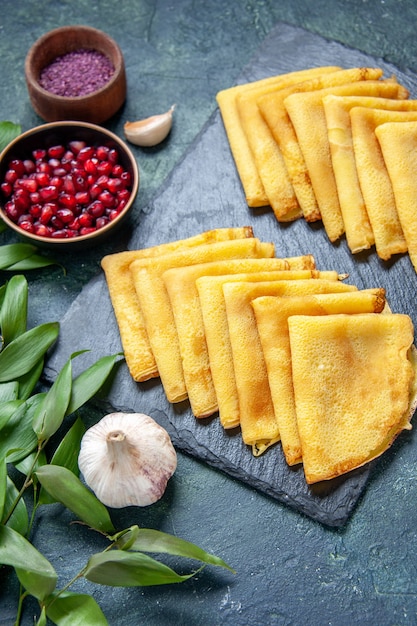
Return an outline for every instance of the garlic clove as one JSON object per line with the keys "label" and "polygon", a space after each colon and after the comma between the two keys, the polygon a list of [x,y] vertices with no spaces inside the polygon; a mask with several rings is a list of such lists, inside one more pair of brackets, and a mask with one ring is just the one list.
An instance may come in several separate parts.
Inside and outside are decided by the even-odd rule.
{"label": "garlic clove", "polygon": [[161,498],[165,491],[168,481],[175,471],[177,464],[177,457],[168,432],[149,416],[137,413],[120,413],[109,413],[96,424],[87,430],[83,437],[78,460],[79,468],[87,484],[102,503],[113,508],[121,508],[127,506],[148,506]]}
{"label": "garlic clove", "polygon": [[151,147],[157,145],[165,139],[171,130],[175,105],[173,105],[168,111],[162,114],[156,115],[140,120],[133,122],[126,122],[124,126],[124,132],[127,140],[136,145],[143,147]]}

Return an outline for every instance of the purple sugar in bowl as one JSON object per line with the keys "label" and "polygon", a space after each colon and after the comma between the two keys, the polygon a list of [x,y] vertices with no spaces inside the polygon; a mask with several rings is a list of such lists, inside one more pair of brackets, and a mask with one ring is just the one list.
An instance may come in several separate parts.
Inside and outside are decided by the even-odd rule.
{"label": "purple sugar in bowl", "polygon": [[29,49],[25,62],[25,74],[28,91],[32,106],[37,114],[47,122],[74,120],[100,124],[112,117],[122,106],[126,98],[126,75],[123,55],[117,43],[107,34],[92,27],[81,25],[69,25],[52,30],[40,37]]}

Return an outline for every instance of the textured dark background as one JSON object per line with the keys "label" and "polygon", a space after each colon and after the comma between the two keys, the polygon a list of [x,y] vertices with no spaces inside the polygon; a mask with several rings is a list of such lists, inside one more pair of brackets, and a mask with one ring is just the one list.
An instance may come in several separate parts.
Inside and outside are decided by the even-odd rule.
{"label": "textured dark background", "polygon": [[[112,625],[169,625],[176,621],[188,625],[327,624],[403,625],[417,623],[416,540],[415,435],[404,434],[376,466],[365,491],[349,521],[340,529],[332,530],[180,452],[178,469],[162,501],[147,510],[127,509],[114,517],[120,528],[134,523],[171,532],[188,539],[223,557],[237,569],[236,577],[211,568],[181,586],[150,589],[110,589],[79,583],[77,588],[94,594]],[[174,169],[183,173],[189,149],[198,153],[216,122],[215,92],[234,83],[256,56],[265,39],[280,21],[299,27],[397,66],[412,78],[417,64],[415,30],[417,7],[414,2],[324,2],[186,1],[168,2],[64,2],[9,2],[0,19],[1,87],[0,118],[21,123],[24,130],[41,122],[29,105],[23,75],[24,58],[31,43],[44,32],[57,26],[77,22],[100,27],[116,38],[125,54],[129,89],[126,107],[108,126],[120,134],[124,121],[166,110],[173,102],[177,103],[174,128],[168,142],[153,150],[136,150],[142,181],[133,223],[150,225],[150,212],[163,206],[170,180],[178,181]],[[62,318],[83,287],[100,276],[99,262],[103,254],[127,247],[128,235],[76,259],[62,258],[67,274],[57,269],[30,274],[31,324]],[[71,516],[58,506],[43,511],[36,529],[35,541],[62,574],[62,585],[78,571],[92,552],[101,548],[97,539],[85,530],[69,525]],[[396,300],[404,311],[414,311],[416,279],[404,258],[393,268],[384,268],[387,278],[398,272]],[[10,578],[0,572],[0,625],[12,625],[17,591]],[[317,232],[314,236],[320,259],[332,258],[333,250]],[[22,623],[32,624],[35,607],[28,606]],[[373,257],[366,261],[379,279],[381,267]],[[86,424],[102,415],[95,408],[85,414]],[[158,232],[145,231],[137,237],[158,241]],[[83,319],[86,328],[95,326],[94,311]],[[181,234],[181,224],[173,217],[173,234]],[[194,201],[204,209],[204,201],[198,198]],[[286,249],[293,244],[283,239]],[[165,225],[160,235],[166,238]]]}

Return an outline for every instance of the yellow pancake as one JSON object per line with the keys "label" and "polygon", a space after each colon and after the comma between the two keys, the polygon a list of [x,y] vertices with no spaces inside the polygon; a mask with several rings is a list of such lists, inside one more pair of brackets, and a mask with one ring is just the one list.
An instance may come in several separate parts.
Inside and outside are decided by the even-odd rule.
{"label": "yellow pancake", "polygon": [[409,257],[417,273],[417,230],[416,209],[417,187],[417,122],[392,122],[382,124],[376,128],[375,132],[381,147],[384,160],[389,175],[393,190],[397,210],[407,246]]}
{"label": "yellow pancake", "polygon": [[288,319],[291,315],[325,315],[337,313],[362,313],[381,312],[385,304],[385,296],[383,288],[345,293],[283,297],[264,296],[253,300],[252,304],[265,360],[272,400],[280,434],[282,447],[287,463],[293,465],[302,462],[301,444],[298,431],[294,397]]}
{"label": "yellow pancake", "polygon": [[169,402],[178,402],[187,398],[187,394],[183,372],[177,332],[168,294],[165,287],[162,276],[165,271],[170,268],[224,259],[270,257],[274,256],[274,244],[264,243],[255,238],[220,242],[187,248],[153,258],[137,259],[130,264],[130,270],[132,274],[134,284],[144,318],[146,330],[162,383]]}
{"label": "yellow pancake", "polygon": [[410,317],[402,314],[370,314],[357,315],[293,316],[288,319],[290,339],[297,422],[302,448],[303,465],[306,479],[309,484],[333,478],[361,466],[383,453],[401,430],[411,428],[409,410],[414,375],[414,371],[409,355],[413,340],[413,326]]}
{"label": "yellow pancake", "polygon": [[182,240],[174,241],[138,250],[126,251],[105,256],[101,263],[104,272],[109,293],[120,334],[125,357],[132,378],[136,381],[144,381],[158,376],[157,366],[151,348],[147,334],[145,324],[129,267],[132,262],[138,258],[153,257],[185,247],[191,247],[218,241],[240,238],[253,237],[253,227],[217,228]]}
{"label": "yellow pancake", "polygon": [[365,204],[359,180],[353,144],[350,116],[350,110],[358,106],[376,109],[399,110],[409,110],[417,108],[417,101],[396,99],[389,97],[371,97],[339,96],[329,95],[322,100],[325,112],[332,162],[341,210],[345,227],[347,243],[352,253],[356,253],[369,248],[376,242]]}
{"label": "yellow pancake", "polygon": [[280,436],[268,381],[267,371],[254,313],[250,302],[255,298],[265,295],[281,296],[286,295],[297,295],[309,293],[327,293],[347,291],[356,291],[356,287],[334,280],[319,279],[284,280],[252,283],[248,282],[228,282],[223,285],[223,290],[238,399],[242,437],[245,444],[252,447],[253,454],[257,456],[261,454],[270,446],[279,440]]}

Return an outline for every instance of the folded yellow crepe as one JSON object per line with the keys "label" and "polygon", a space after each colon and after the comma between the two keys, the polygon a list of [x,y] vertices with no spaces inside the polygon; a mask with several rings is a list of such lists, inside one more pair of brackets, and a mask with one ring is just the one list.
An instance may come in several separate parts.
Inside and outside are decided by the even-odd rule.
{"label": "folded yellow crepe", "polygon": [[409,257],[417,273],[417,230],[416,209],[417,187],[417,122],[390,122],[378,126],[375,131],[376,135],[381,147],[383,156],[393,189],[396,206],[407,245]]}
{"label": "folded yellow crepe", "polygon": [[137,259],[130,264],[130,268],[139,302],[144,318],[147,333],[158,370],[167,398],[169,402],[178,402],[187,398],[187,393],[183,373],[177,333],[168,294],[165,287],[162,277],[163,272],[170,268],[223,259],[259,257],[274,257],[274,244],[260,242],[258,238],[249,238],[214,243],[178,250],[174,252],[152,258]]}
{"label": "folded yellow crepe", "polygon": [[[327,73],[286,88],[272,91],[259,97],[257,103],[259,110],[280,150],[288,176],[292,184],[304,217],[308,221],[315,221],[320,219],[320,213],[312,187],[309,181],[309,176],[307,167],[299,145],[295,131],[284,104],[285,98],[294,93],[310,92],[337,86],[366,78],[369,74],[365,74],[361,67]],[[381,92],[395,98],[400,91],[408,93],[399,84],[392,81],[390,83],[381,81]],[[380,69],[375,73],[370,74],[373,78],[377,78],[381,73]],[[257,165],[263,179],[261,166]]]}
{"label": "folded yellow crepe", "polygon": [[307,79],[310,75],[334,70],[338,67],[322,67],[298,71],[271,77],[235,86],[218,92],[216,98],[220,110],[230,147],[246,198],[249,207],[259,207],[268,205],[268,199],[258,172],[257,167],[246,136],[242,128],[236,101],[237,96],[255,90],[267,90],[274,86],[279,88]]}
{"label": "folded yellow crepe", "polygon": [[375,237],[375,245],[377,253],[382,259],[386,260],[395,254],[407,252],[407,245],[397,210],[392,186],[375,132],[378,125],[392,121],[410,121],[417,120],[417,111],[393,111],[355,107],[350,112],[353,142],[359,179],[368,214]]}
{"label": "folded yellow crepe", "polygon": [[223,285],[223,289],[234,371],[239,402],[240,422],[243,441],[250,446],[255,457],[262,454],[268,447],[279,441],[280,435],[269,386],[265,361],[257,329],[256,321],[251,302],[254,298],[264,295],[273,295],[278,296],[311,293],[326,293],[348,291],[356,291],[356,287],[334,280],[318,279],[273,281],[252,283],[248,282],[228,282]]}
{"label": "folded yellow crepe", "polygon": [[335,242],[344,232],[344,227],[332,165],[327,130],[326,120],[322,100],[324,96],[333,93],[337,95],[364,95],[373,96],[378,94],[382,81],[364,80],[358,82],[312,92],[293,94],[287,97],[284,102],[286,108],[296,132],[298,140],[306,165],[325,229],[330,241]]}
{"label": "folded yellow crepe", "polygon": [[312,278],[324,278],[328,280],[338,280],[338,273],[332,271],[324,272],[305,270],[296,271],[296,267],[303,266],[305,257],[286,259],[293,269],[288,271],[275,271],[271,269],[266,271],[256,270],[244,273],[213,276],[202,276],[196,280],[196,286],[198,291],[211,374],[217,398],[220,422],[224,428],[229,429],[239,426],[240,420],[239,405],[237,391],[225,304],[223,293],[223,285],[227,282],[253,282],[287,280],[306,280]]}
{"label": "folded yellow crepe", "polygon": [[306,480],[309,484],[333,478],[363,465],[383,453],[402,429],[410,429],[410,405],[415,375],[409,352],[413,342],[413,326],[410,317],[402,314],[370,314],[355,315],[293,316],[288,319],[291,350],[294,389],[298,428],[302,446],[303,463]]}
{"label": "folded yellow crepe", "polygon": [[202,315],[196,280],[202,276],[215,276],[234,273],[285,270],[290,266],[285,259],[271,258],[252,259],[246,258],[211,262],[167,269],[162,276],[170,301],[177,331],[185,383],[189,400],[194,416],[198,418],[208,417],[218,410],[217,398],[213,383]]}
{"label": "folded yellow crepe", "polygon": [[146,331],[145,324],[129,267],[132,262],[139,258],[149,258],[184,248],[220,241],[253,237],[253,227],[236,227],[234,228],[221,228],[203,232],[191,237],[136,250],[126,251],[105,256],[101,263],[104,272],[109,293],[120,334],[125,357],[130,373],[135,381],[144,381],[158,376],[157,366],[154,358]]}
{"label": "folded yellow crepe", "polygon": [[[353,144],[350,116],[350,110],[357,106],[377,109],[398,110],[410,110],[417,108],[417,101],[413,100],[397,99],[390,97],[370,97],[340,96],[330,95],[323,98],[323,103],[326,119],[332,162],[341,210],[345,227],[347,243],[352,253],[356,253],[369,248],[376,242],[365,204],[359,180]],[[387,82],[385,86],[390,86]]]}
{"label": "folded yellow crepe", "polygon": [[356,313],[380,313],[385,307],[385,294],[382,288],[343,293],[281,297],[265,296],[254,299],[252,304],[265,360],[272,400],[280,434],[282,447],[287,463],[293,465],[302,462],[301,444],[298,431],[294,397],[288,319],[291,315],[325,315],[339,313],[351,314]]}

